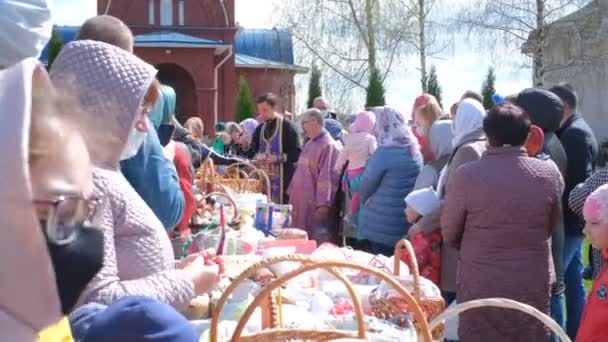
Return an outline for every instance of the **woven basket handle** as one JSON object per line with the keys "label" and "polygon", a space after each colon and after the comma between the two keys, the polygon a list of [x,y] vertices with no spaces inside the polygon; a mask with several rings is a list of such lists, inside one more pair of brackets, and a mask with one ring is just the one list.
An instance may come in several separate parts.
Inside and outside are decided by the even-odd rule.
{"label": "woven basket handle", "polygon": [[237,168],[236,179],[239,179],[240,177],[241,176],[238,168],[243,167],[249,167],[255,170],[258,167],[253,166],[251,163],[247,162],[237,162],[226,167],[224,174],[229,174],[229,171],[231,171],[236,168]]}
{"label": "woven basket handle", "polygon": [[260,182],[262,182],[266,190],[266,193],[268,201],[271,201],[271,187],[269,178],[266,172],[265,172],[261,169],[257,168],[250,172],[249,176],[251,179],[255,175],[259,178]]}
{"label": "woven basket handle", "polygon": [[[230,205],[234,208],[234,211],[232,220],[236,220],[238,217],[238,208],[235,201],[234,200],[231,196],[226,193],[220,192],[212,192],[205,195],[202,201],[202,203],[203,207],[207,199],[211,197],[216,196],[217,196],[225,198],[229,201]],[[199,206],[200,208],[201,204],[199,201]]]}
{"label": "woven basket handle", "polygon": [[[210,342],[217,342],[217,331],[221,312],[230,296],[238,286],[246,280],[255,275],[258,270],[279,261],[272,261],[276,259],[281,260],[281,258],[271,258],[256,263],[249,267],[236,277],[224,291],[215,306],[212,316],[210,331]],[[262,328],[275,328],[274,323],[269,326],[265,326]],[[307,260],[303,260],[300,262],[310,262]]]}
{"label": "woven basket handle", "polygon": [[[267,298],[272,295],[272,292],[291,279],[304,272],[298,274],[296,270],[280,277],[274,280],[270,283],[257,295],[244,313],[233,333],[231,341],[237,342],[241,340],[246,341],[249,336],[241,337],[242,332],[254,311],[256,307],[260,305]],[[366,334],[363,309],[362,306],[361,301],[353,287],[351,282],[336,268],[327,268],[323,267],[325,270],[333,275],[345,285],[353,302],[358,330],[358,334],[357,338],[362,339],[366,339]],[[318,339],[322,339],[324,331],[319,331]],[[344,333],[344,337],[352,337],[349,333]],[[313,262],[307,265],[315,265]]]}
{"label": "woven basket handle", "polygon": [[[268,297],[272,290],[289,280],[303,273],[316,269],[323,268],[340,277],[341,274],[332,269],[337,268],[349,268],[369,273],[385,281],[394,288],[406,301],[416,320],[420,322],[422,341],[427,342],[432,342],[430,331],[423,311],[413,296],[394,279],[386,273],[369,267],[348,262],[320,260],[301,255],[290,255],[266,259],[251,266],[237,277],[224,292],[219,300],[213,313],[210,331],[210,342],[217,342],[217,332],[221,310],[227,301],[229,296],[240,283],[251,276],[260,268],[281,262],[299,262],[304,263],[301,267],[284,275],[267,286],[255,299]],[[304,336],[327,340],[328,335],[336,338],[351,337],[334,331],[322,332],[297,330],[292,333],[301,335],[289,337],[293,339]],[[248,307],[246,312],[236,329],[232,341],[247,340],[257,340],[256,334],[241,338],[239,334],[255,309],[255,304]],[[289,335],[289,330],[273,330],[257,333],[257,337],[263,337],[268,341],[276,341],[278,337]],[[353,298],[356,306],[357,298]]]}
{"label": "woven basket handle", "polygon": [[398,241],[395,247],[394,257],[394,275],[399,277],[400,271],[401,257],[404,249],[408,254],[411,266],[411,273],[413,277],[414,285],[413,293],[414,297],[417,301],[420,301],[421,295],[420,280],[420,276],[419,269],[416,256],[410,241],[406,239],[402,239]]}
{"label": "woven basket handle", "polygon": [[446,321],[448,319],[455,317],[461,313],[475,308],[488,307],[504,308],[511,309],[523,312],[539,320],[561,339],[562,342],[571,342],[571,340],[559,325],[550,317],[533,307],[513,300],[500,298],[490,298],[486,299],[480,299],[458,304],[451,308],[449,308],[431,321],[429,325],[431,330],[435,328]]}

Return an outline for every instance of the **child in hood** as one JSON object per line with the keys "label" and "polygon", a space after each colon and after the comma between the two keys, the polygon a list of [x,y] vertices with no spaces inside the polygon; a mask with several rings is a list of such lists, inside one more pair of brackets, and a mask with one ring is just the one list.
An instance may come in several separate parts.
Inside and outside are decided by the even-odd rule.
{"label": "child in hood", "polygon": [[[576,341],[593,342],[604,341],[608,335],[608,269],[604,269],[600,275],[594,282],[585,306]],[[607,256],[608,240],[608,185],[602,185],[587,198],[583,209],[583,213],[586,223],[584,231],[587,238],[594,247],[602,250],[605,258]]]}
{"label": "child in hood", "polygon": [[[440,276],[440,266],[441,256],[440,252],[441,234],[438,230],[429,234],[419,233],[410,238],[416,257],[420,274],[424,277],[432,281],[439,286]],[[412,224],[416,224],[422,217],[431,213],[438,209],[440,205],[439,195],[431,188],[426,188],[411,192],[405,199],[406,207],[405,212],[407,221]],[[411,268],[412,266],[408,255],[402,254],[402,260]]]}
{"label": "child in hood", "polygon": [[346,183],[351,193],[351,201],[350,216],[354,219],[357,215],[359,204],[358,180],[363,172],[368,159],[376,151],[377,145],[375,136],[373,135],[376,122],[375,113],[364,111],[357,114],[355,121],[350,127],[350,133],[342,138],[344,144],[344,148],[339,157],[335,165],[335,171],[339,173],[342,171],[346,163],[348,163],[346,177]]}

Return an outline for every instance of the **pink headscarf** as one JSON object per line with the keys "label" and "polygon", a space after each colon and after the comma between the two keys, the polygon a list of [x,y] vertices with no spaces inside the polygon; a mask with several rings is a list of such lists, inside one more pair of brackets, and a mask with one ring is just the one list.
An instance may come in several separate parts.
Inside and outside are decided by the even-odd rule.
{"label": "pink headscarf", "polygon": [[373,135],[374,133],[376,121],[376,117],[374,113],[369,111],[362,111],[357,114],[354,123],[351,125],[349,130],[353,133],[365,132]]}
{"label": "pink headscarf", "polygon": [[608,185],[603,185],[597,189],[588,197],[586,201],[583,209],[583,213],[585,220],[590,221],[598,221],[602,223],[608,223]]}

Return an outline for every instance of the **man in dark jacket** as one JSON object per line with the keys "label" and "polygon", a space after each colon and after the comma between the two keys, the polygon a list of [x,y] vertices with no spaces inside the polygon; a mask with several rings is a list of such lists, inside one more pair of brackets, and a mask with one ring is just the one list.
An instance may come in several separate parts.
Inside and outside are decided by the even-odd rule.
{"label": "man in dark jacket", "polygon": [[[565,178],[567,172],[568,160],[564,149],[555,132],[559,129],[560,123],[564,114],[564,107],[562,101],[554,94],[548,91],[536,88],[532,88],[522,91],[516,98],[515,103],[527,112],[533,125],[537,126],[543,130],[544,137],[543,148],[539,154],[535,157],[541,159],[550,159],[556,164],[562,175]],[[564,325],[562,296],[565,288],[563,260],[565,232],[563,217],[558,220],[557,226],[553,228],[552,241],[552,253],[556,277],[556,281],[552,287],[551,313],[553,317],[560,325]]]}
{"label": "man in dark jacket", "polygon": [[[572,87],[566,84],[551,87],[550,91],[557,95],[564,102],[564,116],[557,134],[566,152],[568,160],[568,168],[565,180],[564,203],[566,203],[573,188],[578,184],[585,181],[593,172],[598,151],[598,145],[593,132],[581,115],[577,113],[577,96]],[[582,251],[584,220],[575,213],[566,205],[564,209],[564,222],[566,231],[563,264],[565,272],[565,290],[567,316],[566,331],[573,340],[576,336],[586,298],[582,275],[583,269]]]}
{"label": "man in dark jacket", "polygon": [[174,124],[176,128],[173,134],[173,139],[186,145],[190,151],[192,158],[193,167],[197,169],[206,158],[211,158],[215,165],[229,165],[244,161],[246,160],[233,156],[228,156],[219,154],[203,143],[197,140],[191,135],[189,131],[182,127],[177,120],[174,120]]}

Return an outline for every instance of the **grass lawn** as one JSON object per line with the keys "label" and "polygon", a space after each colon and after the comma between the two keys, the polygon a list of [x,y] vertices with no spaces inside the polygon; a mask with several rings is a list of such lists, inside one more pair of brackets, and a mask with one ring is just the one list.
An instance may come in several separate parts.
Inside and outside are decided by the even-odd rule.
{"label": "grass lawn", "polygon": [[[584,264],[585,266],[589,265],[590,260],[588,259],[589,253],[590,244],[586,241],[584,242],[583,257]],[[592,282],[590,281],[585,281],[585,287],[587,291],[587,294],[590,290],[592,285]]]}

